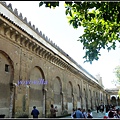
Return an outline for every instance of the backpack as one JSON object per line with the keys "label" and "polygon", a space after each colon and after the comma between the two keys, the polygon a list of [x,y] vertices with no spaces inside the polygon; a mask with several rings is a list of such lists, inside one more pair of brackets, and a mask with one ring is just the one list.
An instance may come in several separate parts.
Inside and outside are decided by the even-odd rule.
{"label": "backpack", "polygon": [[73,118],[76,118],[76,111],[73,115]]}

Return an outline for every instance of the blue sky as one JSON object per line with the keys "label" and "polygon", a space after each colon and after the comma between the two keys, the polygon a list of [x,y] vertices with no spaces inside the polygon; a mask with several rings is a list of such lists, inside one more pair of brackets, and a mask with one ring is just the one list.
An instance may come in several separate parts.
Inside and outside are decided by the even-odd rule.
{"label": "blue sky", "polygon": [[31,22],[33,26],[33,24],[46,35],[55,43],[62,49],[77,62],[91,74],[94,76],[95,76],[99,73],[101,76],[103,80],[103,86],[104,84],[105,88],[109,88],[114,87],[114,84],[110,82],[114,79],[116,79],[114,73],[113,74],[113,69],[118,65],[120,64],[120,52],[119,43],[118,46],[116,49],[109,52],[106,50],[102,50],[101,52],[101,56],[99,60],[92,63],[92,65],[89,63],[84,63],[84,61],[83,57],[85,54],[85,52],[82,45],[78,40],[77,42],[78,37],[83,34],[84,31],[82,27],[81,27],[76,30],[71,26],[68,23],[65,13],[65,9],[63,3],[63,2],[59,5],[61,6],[54,9],[52,9],[43,7],[39,7],[39,1],[28,1],[30,2],[24,1],[7,1],[7,5],[8,3],[12,3],[13,9],[16,8],[18,9],[18,13],[22,12],[23,17],[27,17],[27,20]]}

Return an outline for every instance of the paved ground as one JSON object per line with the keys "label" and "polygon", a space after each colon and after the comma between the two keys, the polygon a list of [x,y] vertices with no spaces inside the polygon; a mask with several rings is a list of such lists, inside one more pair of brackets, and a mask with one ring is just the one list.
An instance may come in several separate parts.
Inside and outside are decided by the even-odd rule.
{"label": "paved ground", "polygon": [[93,111],[92,114],[93,114],[93,118],[103,118],[105,114],[105,112],[101,113],[102,112],[97,113],[97,111]]}

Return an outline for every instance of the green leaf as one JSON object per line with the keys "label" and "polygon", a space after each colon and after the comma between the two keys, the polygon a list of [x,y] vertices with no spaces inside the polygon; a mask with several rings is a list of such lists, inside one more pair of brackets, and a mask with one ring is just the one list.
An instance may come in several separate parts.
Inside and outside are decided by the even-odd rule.
{"label": "green leaf", "polygon": [[39,4],[39,7],[43,5],[45,3],[41,1]]}

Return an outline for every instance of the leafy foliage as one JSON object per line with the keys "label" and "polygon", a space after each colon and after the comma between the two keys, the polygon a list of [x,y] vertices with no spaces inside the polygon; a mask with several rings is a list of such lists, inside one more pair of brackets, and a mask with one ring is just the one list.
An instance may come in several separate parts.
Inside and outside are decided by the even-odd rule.
{"label": "leafy foliage", "polygon": [[[65,9],[66,7],[65,13],[67,16],[69,24],[71,24],[76,30],[79,26],[83,26],[84,28],[84,33],[83,35],[79,37],[78,41],[80,41],[83,45],[84,46],[83,49],[86,50],[85,56],[83,57],[85,60],[85,62],[89,62],[92,63],[92,61],[97,60],[98,60],[100,55],[101,55],[100,52],[101,49],[107,49],[109,52],[111,49],[115,50],[116,46],[116,41],[119,41],[120,43],[120,2],[82,2],[73,1],[69,2],[65,2]],[[45,3],[45,7],[50,7],[56,8],[54,7],[59,6],[59,2],[58,1],[54,2],[42,2],[44,1],[40,2],[39,6],[41,6]]]}
{"label": "leafy foliage", "polygon": [[117,78],[117,83],[120,84],[120,66],[117,66],[114,70],[114,72]]}

